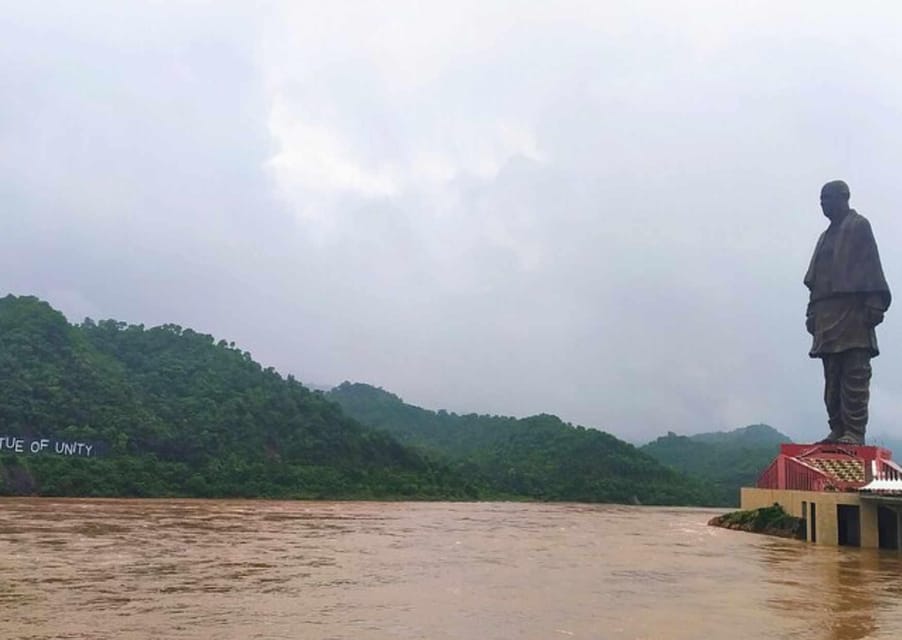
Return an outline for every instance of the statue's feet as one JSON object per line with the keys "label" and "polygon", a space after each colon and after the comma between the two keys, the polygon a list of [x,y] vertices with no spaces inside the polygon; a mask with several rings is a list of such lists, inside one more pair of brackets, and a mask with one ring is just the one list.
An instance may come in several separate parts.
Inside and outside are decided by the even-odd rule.
{"label": "statue's feet", "polygon": [[817,442],[816,444],[834,444],[840,442],[842,437],[846,437],[840,432],[831,431],[831,432],[826,438],[822,440]]}
{"label": "statue's feet", "polygon": [[834,441],[839,444],[859,445],[864,445],[864,440],[851,434],[846,434]]}

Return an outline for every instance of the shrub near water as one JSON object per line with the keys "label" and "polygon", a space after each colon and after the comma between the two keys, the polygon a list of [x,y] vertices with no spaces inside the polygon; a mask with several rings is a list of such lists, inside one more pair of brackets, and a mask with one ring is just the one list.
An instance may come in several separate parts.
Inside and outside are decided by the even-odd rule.
{"label": "shrub near water", "polygon": [[709,525],[718,527],[790,538],[805,539],[805,521],[787,513],[779,504],[775,503],[774,505],[753,510],[737,511],[715,517],[709,521]]}

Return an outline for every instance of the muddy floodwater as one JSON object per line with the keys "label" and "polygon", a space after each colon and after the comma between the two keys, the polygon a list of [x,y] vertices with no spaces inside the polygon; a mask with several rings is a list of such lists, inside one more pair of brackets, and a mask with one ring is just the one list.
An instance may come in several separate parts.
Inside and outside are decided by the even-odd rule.
{"label": "muddy floodwater", "polygon": [[43,639],[431,639],[709,639],[776,638],[841,640],[902,638],[902,562],[896,552],[837,549],[706,527],[713,510],[555,504],[477,503],[343,503],[321,502],[0,499],[0,638]]}

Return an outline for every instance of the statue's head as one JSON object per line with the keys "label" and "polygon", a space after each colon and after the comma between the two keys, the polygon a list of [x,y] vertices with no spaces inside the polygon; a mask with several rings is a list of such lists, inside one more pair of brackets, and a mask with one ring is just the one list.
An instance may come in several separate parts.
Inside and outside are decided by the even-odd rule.
{"label": "statue's head", "polygon": [[822,210],[825,216],[832,220],[842,216],[849,211],[849,207],[850,191],[848,186],[843,180],[835,180],[825,184],[821,189],[820,198],[820,202]]}

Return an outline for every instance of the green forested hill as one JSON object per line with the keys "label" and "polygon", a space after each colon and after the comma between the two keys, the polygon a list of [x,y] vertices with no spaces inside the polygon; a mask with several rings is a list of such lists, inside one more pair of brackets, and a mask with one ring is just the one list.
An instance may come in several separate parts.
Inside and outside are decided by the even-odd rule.
{"label": "green forested hill", "polygon": [[754,485],[758,476],[770,463],[778,453],[780,444],[790,442],[789,438],[769,425],[753,425],[727,432],[704,433],[691,436],[680,436],[671,432],[641,447],[642,451],[664,464],[706,482],[714,492],[718,505],[739,505],[739,487]]}
{"label": "green forested hill", "polygon": [[403,442],[431,452],[439,452],[454,460],[458,468],[495,491],[538,499],[598,502],[629,502],[637,499],[646,504],[709,504],[712,500],[703,484],[665,467],[632,446],[604,432],[570,425],[551,415],[540,415],[522,419],[471,414],[459,415],[442,411],[435,412],[406,404],[397,396],[371,386],[346,382],[328,393],[328,397],[338,402],[347,413],[364,423],[386,431]]}
{"label": "green forested hill", "polygon": [[[393,437],[362,426],[321,395],[254,362],[250,355],[210,336],[172,325],[147,329],[110,320],[73,326],[58,312],[36,298],[8,296],[0,300],[0,438],[0,487],[0,492],[50,495],[362,497],[474,497],[475,488],[447,467],[399,444]],[[88,458],[53,454],[52,449],[34,454],[12,449],[13,438],[93,442],[105,455]]]}
{"label": "green forested hill", "polygon": [[429,411],[403,403],[399,397],[369,386],[346,383],[325,395],[254,362],[250,355],[221,340],[175,325],[147,328],[109,320],[70,325],[63,315],[35,297],[0,298],[0,494],[111,496],[235,496],[337,498],[456,498],[497,497],[660,504],[711,504],[731,502],[721,486],[733,487],[733,478],[697,481],[654,460],[655,455],[682,472],[699,473],[691,464],[701,450],[766,448],[768,434],[754,427],[739,435],[710,434],[684,439],[673,435],[646,446],[649,456],[604,432],[570,425],[549,414],[523,419]]}

